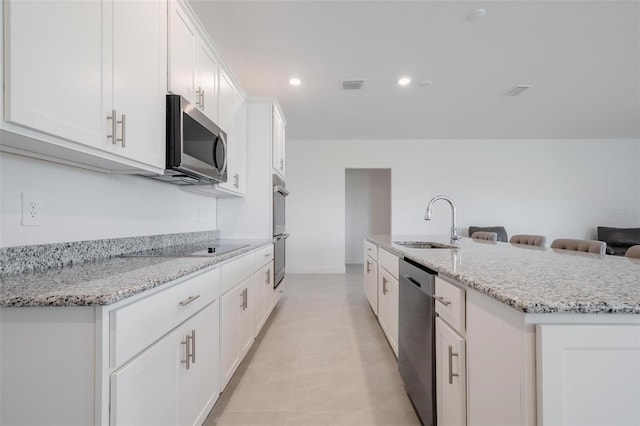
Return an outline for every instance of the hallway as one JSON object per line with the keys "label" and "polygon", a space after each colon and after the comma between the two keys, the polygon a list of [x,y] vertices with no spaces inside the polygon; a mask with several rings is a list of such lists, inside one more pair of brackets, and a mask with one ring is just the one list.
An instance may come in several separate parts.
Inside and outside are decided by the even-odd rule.
{"label": "hallway", "polygon": [[420,425],[406,394],[397,369],[397,362],[364,296],[362,265],[347,265],[347,274],[288,274],[286,292],[205,423],[206,426],[219,425],[332,425],[379,425],[389,426]]}

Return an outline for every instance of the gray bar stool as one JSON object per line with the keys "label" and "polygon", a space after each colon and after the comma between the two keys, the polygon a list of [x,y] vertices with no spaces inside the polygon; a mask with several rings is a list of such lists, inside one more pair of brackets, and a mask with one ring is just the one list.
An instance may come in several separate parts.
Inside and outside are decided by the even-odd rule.
{"label": "gray bar stool", "polygon": [[640,245],[635,245],[628,248],[625,254],[625,257],[634,258],[639,258],[640,260]]}
{"label": "gray bar stool", "polygon": [[492,232],[476,231],[471,236],[472,239],[478,240],[497,241],[498,236],[496,232]]}
{"label": "gray bar stool", "polygon": [[546,242],[546,237],[539,235],[517,234],[519,235],[514,235],[510,238],[509,242],[513,244],[528,245],[534,246],[538,246],[542,247]]}
{"label": "gray bar stool", "polygon": [[581,252],[594,253],[604,255],[606,248],[606,243],[600,241],[590,240],[568,239],[555,239],[551,244],[551,248],[575,251]]}

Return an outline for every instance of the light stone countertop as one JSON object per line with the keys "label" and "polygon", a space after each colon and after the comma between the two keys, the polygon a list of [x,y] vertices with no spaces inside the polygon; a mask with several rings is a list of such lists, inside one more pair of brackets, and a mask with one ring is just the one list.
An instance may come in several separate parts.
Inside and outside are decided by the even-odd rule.
{"label": "light stone countertop", "polygon": [[272,238],[263,240],[220,240],[223,242],[248,244],[247,246],[229,253],[216,256],[205,257],[116,257],[68,266],[50,268],[33,272],[0,276],[0,307],[75,306],[108,305],[217,264],[272,243]]}
{"label": "light stone countertop", "polygon": [[640,314],[640,260],[616,256],[602,255],[520,245],[501,242],[476,241],[466,237],[458,242],[459,249],[413,249],[400,246],[395,241],[433,241],[449,245],[449,238],[441,236],[403,236],[373,235],[367,238],[371,242],[400,256],[409,258],[439,273],[525,313],[615,313]]}

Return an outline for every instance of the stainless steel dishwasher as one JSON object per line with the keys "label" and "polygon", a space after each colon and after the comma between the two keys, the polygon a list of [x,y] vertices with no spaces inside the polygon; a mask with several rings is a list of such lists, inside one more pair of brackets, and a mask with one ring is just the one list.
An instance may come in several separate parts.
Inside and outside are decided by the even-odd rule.
{"label": "stainless steel dishwasher", "polygon": [[399,352],[398,357],[399,371],[404,382],[406,391],[423,425],[432,426],[436,424],[435,371],[435,310],[434,303],[435,277],[437,273],[409,259],[400,260],[399,271]]}

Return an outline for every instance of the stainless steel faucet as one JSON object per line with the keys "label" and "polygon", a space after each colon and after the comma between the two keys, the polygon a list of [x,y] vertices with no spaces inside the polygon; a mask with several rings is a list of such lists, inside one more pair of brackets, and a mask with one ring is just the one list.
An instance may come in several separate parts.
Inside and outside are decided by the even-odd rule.
{"label": "stainless steel faucet", "polygon": [[456,215],[456,208],[452,200],[448,197],[443,195],[439,195],[431,199],[427,207],[424,219],[427,220],[431,220],[432,207],[435,201],[442,199],[446,201],[450,204],[452,212],[451,240],[452,243],[454,243],[462,237],[457,234]]}

